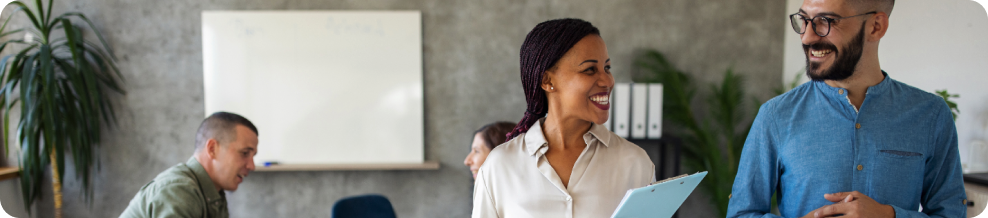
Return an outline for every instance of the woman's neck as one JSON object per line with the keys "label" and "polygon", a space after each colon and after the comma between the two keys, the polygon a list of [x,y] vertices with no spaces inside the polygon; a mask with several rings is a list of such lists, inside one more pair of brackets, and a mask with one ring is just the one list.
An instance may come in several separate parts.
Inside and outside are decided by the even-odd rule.
{"label": "woman's neck", "polygon": [[542,126],[543,133],[551,149],[569,150],[570,149],[578,149],[582,150],[586,145],[582,136],[591,129],[591,122],[589,121],[573,118],[562,118],[556,115],[558,113],[549,113]]}

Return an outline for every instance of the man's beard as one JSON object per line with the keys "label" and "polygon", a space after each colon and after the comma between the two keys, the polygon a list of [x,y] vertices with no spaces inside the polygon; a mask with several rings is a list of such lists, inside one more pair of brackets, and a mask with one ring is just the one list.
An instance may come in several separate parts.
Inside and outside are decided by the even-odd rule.
{"label": "man's beard", "polygon": [[[855,69],[862,56],[863,44],[863,37],[865,29],[864,23],[858,35],[851,40],[849,44],[842,49],[841,52],[837,52],[836,47],[832,44],[825,42],[819,42],[809,45],[803,45],[807,65],[806,69],[806,73],[809,78],[814,81],[833,80],[841,81],[853,75]],[[818,63],[810,62],[809,55],[809,48],[816,50],[830,50],[837,53],[836,59],[830,68],[825,70],[820,69],[822,63]]]}

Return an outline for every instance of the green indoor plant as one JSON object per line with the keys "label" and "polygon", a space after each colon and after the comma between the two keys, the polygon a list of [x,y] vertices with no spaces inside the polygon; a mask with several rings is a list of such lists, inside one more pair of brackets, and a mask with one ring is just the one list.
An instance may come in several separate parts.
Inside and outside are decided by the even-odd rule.
{"label": "green indoor plant", "polygon": [[[0,36],[9,36],[0,46],[0,51],[13,50],[0,59],[0,102],[2,102],[4,151],[8,150],[11,132],[20,146],[19,163],[21,170],[20,182],[26,209],[30,212],[30,207],[40,194],[47,167],[51,168],[54,194],[55,216],[61,218],[61,186],[65,168],[66,155],[71,155],[75,172],[82,184],[87,201],[91,203],[92,191],[90,183],[91,173],[96,160],[94,149],[100,141],[102,124],[113,124],[115,116],[110,99],[112,92],[123,94],[120,84],[121,75],[115,64],[112,51],[90,20],[80,13],[71,12],[52,17],[52,0],[47,1],[46,9],[40,0],[35,0],[33,8],[20,1],[15,1],[8,4],[16,7],[13,14],[23,13],[30,22],[27,28],[7,30],[12,15],[7,17],[0,28]],[[84,36],[82,27],[74,25],[77,20],[93,29],[101,44],[88,41]],[[10,114],[13,109],[19,109],[20,115],[15,129],[10,128]],[[15,33],[24,33],[26,37],[19,39]]]}
{"label": "green indoor plant", "polygon": [[941,90],[936,90],[935,93],[944,99],[945,102],[948,106],[951,111],[954,120],[956,121],[958,114],[960,113],[958,108],[956,102],[955,102],[949,99],[954,98],[958,98],[960,94],[951,94],[945,89]]}
{"label": "green indoor plant", "polygon": [[[704,115],[695,114],[691,104],[697,96],[697,89],[688,74],[677,69],[658,51],[650,50],[636,59],[636,65],[646,72],[635,79],[635,82],[652,83],[664,83],[663,116],[667,123],[674,125],[674,128],[665,128],[671,135],[683,139],[684,165],[689,171],[707,171],[708,174],[700,185],[701,189],[709,194],[719,213],[719,217],[726,216],[730,193],[737,171],[742,149],[753,119],[761,102],[754,98],[747,97],[742,88],[743,78],[729,69],[725,72],[721,85],[709,84],[710,95],[706,97],[708,107]],[[754,107],[746,107],[745,100],[749,100]]]}

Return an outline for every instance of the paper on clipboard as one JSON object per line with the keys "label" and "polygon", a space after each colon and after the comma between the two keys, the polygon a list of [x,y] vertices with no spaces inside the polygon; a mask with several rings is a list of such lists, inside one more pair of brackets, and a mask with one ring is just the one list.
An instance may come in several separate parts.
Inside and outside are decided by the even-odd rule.
{"label": "paper on clipboard", "polygon": [[683,175],[662,180],[645,187],[629,190],[624,197],[611,217],[613,218],[636,217],[654,217],[667,218],[672,216],[702,180],[708,172],[704,171],[689,175]]}

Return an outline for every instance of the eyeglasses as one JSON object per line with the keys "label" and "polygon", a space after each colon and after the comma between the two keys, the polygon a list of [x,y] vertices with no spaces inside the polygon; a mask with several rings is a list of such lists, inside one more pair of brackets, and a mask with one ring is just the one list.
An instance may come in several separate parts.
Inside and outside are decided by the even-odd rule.
{"label": "eyeglasses", "polygon": [[876,11],[866,13],[847,17],[835,18],[830,18],[821,16],[817,16],[812,18],[807,18],[801,14],[797,13],[789,16],[793,28],[795,32],[801,35],[805,32],[807,24],[812,20],[812,26],[818,36],[823,37],[827,36],[831,29],[831,25],[839,20],[872,14],[878,13]]}

